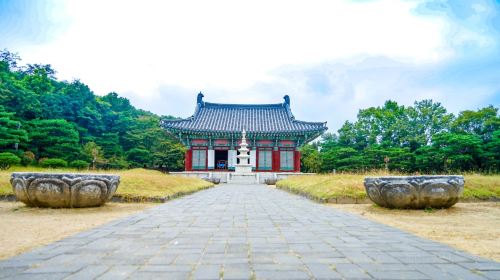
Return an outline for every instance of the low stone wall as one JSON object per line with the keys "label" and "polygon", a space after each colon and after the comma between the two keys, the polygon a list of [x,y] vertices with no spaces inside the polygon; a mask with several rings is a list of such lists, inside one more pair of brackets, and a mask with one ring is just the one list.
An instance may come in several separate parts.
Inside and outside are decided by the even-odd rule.
{"label": "low stone wall", "polygon": [[[171,172],[168,174],[187,177],[194,177],[202,179],[207,179],[216,178],[220,179],[220,183],[244,183],[246,182],[239,182],[242,180],[232,180],[232,176],[233,172],[226,172],[204,171],[187,171],[183,172]],[[250,181],[246,183],[255,183],[264,184],[266,179],[275,179],[280,180],[285,179],[291,176],[303,176],[314,175],[314,173],[308,173],[286,172],[252,172],[253,177],[248,175]]]}

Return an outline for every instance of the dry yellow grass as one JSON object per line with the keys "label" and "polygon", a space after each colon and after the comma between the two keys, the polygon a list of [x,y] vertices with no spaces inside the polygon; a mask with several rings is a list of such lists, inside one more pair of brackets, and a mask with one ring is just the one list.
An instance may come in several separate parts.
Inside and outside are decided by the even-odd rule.
{"label": "dry yellow grass", "polygon": [[181,194],[185,194],[208,188],[213,186],[212,183],[196,178],[191,178],[169,175],[164,174],[158,171],[139,169],[135,169],[131,170],[115,172],[115,173],[121,176],[121,183],[117,192],[117,195],[134,198],[135,197],[145,197],[149,198],[173,196]]}
{"label": "dry yellow grass", "polygon": [[364,175],[354,174],[340,174],[336,175],[319,175],[297,176],[291,177],[287,179],[279,181],[276,183],[277,188],[287,189],[293,192],[310,195],[312,198],[322,200],[327,200],[331,198],[345,197],[352,198],[364,198],[366,195],[363,184]]}
{"label": "dry yellow grass", "polygon": [[[121,181],[116,195],[129,199],[139,200],[144,199],[170,197],[188,193],[207,188],[212,187],[213,184],[197,178],[190,178],[168,175],[162,173],[158,171],[141,169],[132,169],[130,170],[117,170],[95,171],[85,171],[82,173],[104,173],[120,175]],[[12,190],[9,182],[11,172],[81,172],[76,170],[66,169],[52,169],[16,167],[6,171],[0,171],[0,195],[12,194]]]}
{"label": "dry yellow grass", "polygon": [[[275,185],[279,188],[290,190],[290,191],[307,195],[315,199],[323,201],[336,198],[351,198],[356,199],[365,198],[366,195],[363,183],[365,177],[370,176],[402,175],[400,174],[389,174],[381,172],[379,173],[355,174],[324,174],[305,176],[296,176],[280,181]],[[463,197],[467,199],[476,198],[482,199],[493,198],[500,198],[500,175],[491,175],[465,174],[465,185]]]}
{"label": "dry yellow grass", "polygon": [[466,198],[478,198],[483,199],[493,197],[500,198],[500,175],[489,175],[469,174],[465,175],[465,185],[463,197]]}
{"label": "dry yellow grass", "polygon": [[0,195],[5,195],[12,194],[12,191],[10,183],[10,172],[2,171],[0,171]]}

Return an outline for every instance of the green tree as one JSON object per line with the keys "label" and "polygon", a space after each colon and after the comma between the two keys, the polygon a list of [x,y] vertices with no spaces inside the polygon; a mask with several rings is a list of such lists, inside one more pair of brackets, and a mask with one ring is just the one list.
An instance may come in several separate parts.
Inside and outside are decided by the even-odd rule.
{"label": "green tree", "polygon": [[439,133],[448,131],[454,118],[453,114],[449,114],[445,108],[438,102],[434,102],[431,100],[424,100],[420,101],[415,101],[413,107],[408,107],[409,125],[405,128],[409,129],[408,138],[409,145],[413,151],[419,147],[431,144],[432,136]]}
{"label": "green tree", "polygon": [[82,149],[80,158],[83,160],[87,162],[91,162],[93,171],[97,166],[102,166],[106,164],[106,159],[104,158],[104,154],[101,147],[99,146],[94,142],[89,142],[84,145]]}
{"label": "green tree", "polygon": [[452,125],[452,131],[459,133],[463,133],[474,134],[480,136],[482,140],[486,142],[491,140],[494,131],[500,129],[500,117],[498,113],[498,109],[490,105],[490,106],[480,109],[477,111],[471,111],[469,110],[460,112],[459,115]]}
{"label": "green tree", "polygon": [[483,152],[481,156],[483,165],[482,164],[483,170],[487,170],[489,172],[500,172],[500,130],[497,130],[492,133],[492,139],[483,146]]}
{"label": "green tree", "polygon": [[443,170],[471,170],[480,168],[477,161],[481,152],[481,140],[477,135],[449,133],[441,133],[434,136],[432,145],[434,149],[440,156],[443,161]]}
{"label": "green tree", "polygon": [[61,119],[55,119],[53,120],[34,120],[29,123],[30,127],[29,131],[30,145],[31,150],[35,152],[40,157],[51,157],[60,158],[69,161],[77,159],[80,154],[79,136],[73,124]]}
{"label": "green tree", "polygon": [[39,95],[46,93],[52,92],[55,88],[53,79],[54,79],[55,72],[49,64],[44,65],[40,64],[28,64],[25,71],[24,82],[27,88]]}
{"label": "green tree", "polygon": [[21,60],[19,55],[17,53],[13,53],[7,50],[8,49],[2,49],[4,50],[0,50],[0,72],[3,68],[3,71],[15,71],[19,70],[18,63]]}
{"label": "green tree", "polygon": [[[361,125],[357,123],[353,123],[346,121],[343,125],[338,131],[338,145],[345,147],[351,147],[357,150],[362,150],[368,146],[369,142],[374,142],[374,139],[371,141],[370,137],[365,129],[360,129]],[[333,144],[335,143],[330,143]]]}
{"label": "green tree", "polygon": [[[88,86],[78,80],[68,82],[55,79],[55,71],[50,65],[34,64],[23,66],[18,66],[19,56],[5,50],[0,52],[0,104],[5,107],[5,112],[16,112],[8,117],[12,121],[19,121],[23,124],[22,128],[28,131],[29,136],[34,136],[28,147],[39,158],[61,158],[68,161],[81,160],[90,162],[95,158],[87,151],[81,151],[85,143],[93,143],[99,146],[99,155],[94,165],[105,168],[118,167],[129,167],[125,152],[133,149],[146,150],[150,153],[151,159],[149,164],[158,164],[167,165],[174,170],[182,168],[183,154],[180,154],[179,141],[168,135],[159,126],[159,116],[133,107],[128,99],[121,97],[116,93],[110,93],[102,97],[95,96]],[[55,142],[51,142],[50,134],[57,131],[58,125],[53,126],[48,134],[43,131],[44,121],[62,121],[72,126],[71,133],[62,133]],[[78,136],[78,142],[66,139],[76,139],[75,135],[69,135],[76,131]],[[69,131],[64,123],[59,129],[63,131]],[[11,138],[0,137],[6,141]],[[163,144],[168,141],[168,145]]]}
{"label": "green tree", "polygon": [[120,157],[123,155],[123,149],[121,145],[120,144],[120,138],[118,133],[105,133],[100,136],[101,137],[96,138],[96,143],[102,148],[104,155],[105,158]]}
{"label": "green tree", "polygon": [[112,158],[107,159],[106,163],[104,165],[100,166],[100,168],[109,169],[124,169],[128,168],[130,164],[129,163],[124,157],[114,156],[110,157]]}
{"label": "green tree", "polygon": [[15,114],[13,113],[6,112],[3,106],[0,106],[0,150],[14,150],[17,144],[26,144],[28,140],[26,130],[21,128],[21,122],[12,119]]}
{"label": "green tree", "polygon": [[415,154],[411,152],[409,147],[400,148],[396,147],[394,148],[390,148],[386,150],[386,155],[384,159],[384,163],[386,163],[389,170],[393,171],[410,172],[415,170]]}
{"label": "green tree", "polygon": [[138,148],[134,148],[126,152],[128,162],[130,163],[131,167],[146,167],[150,165],[150,162],[152,158],[151,152],[149,150]]}
{"label": "green tree", "polygon": [[362,156],[360,154],[356,149],[349,147],[337,147],[320,153],[321,163],[321,172],[331,172],[334,170],[340,171],[360,169],[364,167]]}
{"label": "green tree", "polygon": [[163,140],[156,148],[153,159],[153,164],[158,168],[170,171],[178,171],[183,170],[184,166],[184,161],[185,147],[181,144],[166,140]]}
{"label": "green tree", "polygon": [[339,139],[337,135],[337,134],[326,132],[321,138],[321,139],[318,144],[320,150],[326,151],[336,147],[340,145],[339,143]]}
{"label": "green tree", "polygon": [[321,161],[320,154],[317,148],[316,148],[312,145],[306,144],[300,149],[301,155],[301,169],[303,172],[316,173],[320,171],[321,165]]}

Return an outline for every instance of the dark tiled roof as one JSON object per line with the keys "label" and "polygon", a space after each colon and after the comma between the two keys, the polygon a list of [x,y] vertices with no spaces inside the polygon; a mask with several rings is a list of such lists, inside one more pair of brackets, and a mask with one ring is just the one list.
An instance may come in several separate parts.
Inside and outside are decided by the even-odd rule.
{"label": "dark tiled roof", "polygon": [[323,132],[327,129],[326,122],[308,122],[295,120],[290,110],[289,99],[287,96],[284,103],[251,105],[249,104],[225,104],[211,103],[202,101],[203,96],[199,96],[195,114],[187,119],[173,120],[162,120],[162,125],[165,129],[173,131],[182,132],[200,133],[207,132],[221,132],[240,133],[244,128],[247,132],[257,134],[261,133],[270,134],[293,133],[319,133]]}

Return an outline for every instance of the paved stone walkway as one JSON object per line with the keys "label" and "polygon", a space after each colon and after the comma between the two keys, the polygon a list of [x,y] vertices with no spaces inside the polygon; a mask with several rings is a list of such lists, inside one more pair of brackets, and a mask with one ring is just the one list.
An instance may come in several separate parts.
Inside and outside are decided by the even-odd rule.
{"label": "paved stone walkway", "polygon": [[217,187],[166,203],[138,214],[121,219],[89,231],[78,234],[34,251],[0,262],[0,278],[25,279],[206,279],[440,279],[500,279],[500,264],[464,253],[438,243],[422,239],[396,229],[314,203],[304,198],[260,185],[222,185]]}

